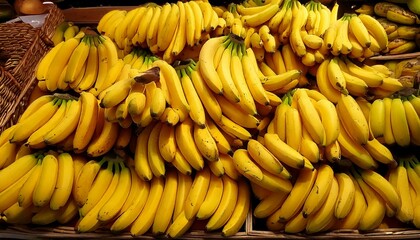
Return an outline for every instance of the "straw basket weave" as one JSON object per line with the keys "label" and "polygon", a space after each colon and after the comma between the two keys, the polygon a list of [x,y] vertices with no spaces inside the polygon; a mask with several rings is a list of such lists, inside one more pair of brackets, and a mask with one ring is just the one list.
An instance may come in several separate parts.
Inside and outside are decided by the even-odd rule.
{"label": "straw basket weave", "polygon": [[52,45],[51,38],[57,25],[64,20],[64,15],[55,5],[51,5],[44,24],[41,28],[34,28],[30,25],[25,23],[6,23],[0,24],[0,118],[0,132],[16,122],[18,118],[27,106],[29,95],[36,83],[34,72],[37,64]]}

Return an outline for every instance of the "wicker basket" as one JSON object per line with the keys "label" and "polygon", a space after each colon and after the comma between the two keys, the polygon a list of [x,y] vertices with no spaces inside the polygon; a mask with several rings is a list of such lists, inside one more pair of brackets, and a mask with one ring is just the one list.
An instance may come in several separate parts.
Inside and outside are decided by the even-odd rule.
{"label": "wicker basket", "polygon": [[55,29],[59,24],[65,20],[65,18],[63,13],[55,4],[51,4],[53,5],[50,5],[49,12],[42,27],[41,26],[40,33],[41,39],[46,43],[51,46],[53,46],[52,38],[54,34]]}
{"label": "wicker basket", "polygon": [[25,23],[8,23],[0,24],[0,58],[0,133],[6,128],[17,122],[18,118],[27,106],[29,96],[37,81],[34,74],[36,66],[39,61],[49,49],[52,45],[50,38],[53,34],[55,27],[64,20],[64,14],[54,5],[52,5],[46,18],[44,25],[40,28],[34,28],[30,25]]}

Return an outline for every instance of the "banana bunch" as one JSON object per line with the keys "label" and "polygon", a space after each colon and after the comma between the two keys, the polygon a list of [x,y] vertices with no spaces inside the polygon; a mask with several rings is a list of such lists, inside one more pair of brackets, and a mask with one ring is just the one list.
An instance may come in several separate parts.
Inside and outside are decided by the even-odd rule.
{"label": "banana bunch", "polygon": [[369,117],[369,127],[373,137],[380,139],[388,145],[396,144],[405,147],[411,144],[418,145],[420,139],[418,138],[419,126],[419,98],[413,95],[406,97],[401,97],[377,99],[371,105]]}
{"label": "banana bunch", "polygon": [[335,56],[342,54],[351,56],[352,58],[363,59],[369,57],[386,50],[388,43],[388,37],[384,29],[378,20],[367,14],[360,14],[360,15],[345,13],[340,19],[333,21],[324,34],[324,41],[327,49]]}
{"label": "banana bunch", "polygon": [[418,226],[420,216],[418,207],[418,199],[417,195],[418,189],[418,178],[419,176],[416,170],[418,162],[417,158],[414,155],[407,158],[399,158],[398,162],[398,166],[395,168],[389,169],[388,176],[388,180],[392,185],[396,191],[401,201],[401,206],[398,210],[386,208],[386,216],[394,216],[400,221],[406,223],[413,223]]}
{"label": "banana bunch", "polygon": [[[280,5],[284,2],[281,0],[274,0],[272,1],[265,2],[261,4],[249,4],[245,2],[236,5],[236,11],[241,15],[241,19],[244,25],[251,27],[256,27],[261,25],[269,21],[276,15],[280,9]],[[252,2],[251,0],[247,2]]]}
{"label": "banana bunch", "polygon": [[363,97],[370,95],[377,97],[387,97],[403,89],[403,86],[399,79],[391,76],[392,71],[382,64],[377,64],[371,65],[363,64],[360,66],[349,58],[345,57],[332,57],[334,58],[324,60],[317,69],[316,75],[316,79],[318,90],[331,101],[337,103],[341,95],[352,94],[350,95]]}
{"label": "banana bunch", "polygon": [[[293,161],[298,161],[297,158],[299,158],[298,153],[294,153],[292,149],[285,148],[286,153],[282,155],[278,154],[278,151],[273,150],[273,144],[278,143],[275,139],[274,135],[265,134],[264,141],[264,145],[259,141],[253,139],[249,141],[246,149],[238,149],[233,152],[233,162],[238,172],[252,182],[262,188],[267,189],[273,192],[281,192],[288,193],[292,189],[292,185],[290,181],[291,175],[287,169],[283,167],[282,162],[289,164]],[[302,160],[299,166],[293,165],[294,168],[304,168],[304,163]],[[291,156],[287,153],[293,153],[295,157],[294,158],[290,157],[286,159],[284,155]],[[305,166],[305,167],[311,168],[314,166]],[[265,142],[267,141],[271,142],[271,144]],[[287,145],[283,143],[283,147]]]}
{"label": "banana bunch", "polygon": [[[276,109],[274,115],[267,127],[266,134],[276,135],[277,145],[286,145],[282,148],[290,149],[295,154],[285,154],[291,156],[301,156],[293,161],[284,162],[288,166],[293,168],[312,167],[312,163],[316,163],[321,160],[321,156],[324,148],[329,149],[335,146],[339,133],[339,121],[336,109],[333,103],[320,93],[315,90],[299,88],[292,90],[293,97],[289,92],[283,97],[282,102]],[[270,148],[269,143],[264,141],[268,148],[274,153],[275,150]],[[338,151],[334,157],[338,160],[341,156]],[[281,162],[285,159],[278,156]],[[264,139],[268,136],[264,135]]]}
{"label": "banana bunch", "polygon": [[[93,231],[99,227],[112,222],[120,213],[128,199],[132,186],[136,186],[132,181],[132,171],[125,163],[123,159],[117,156],[106,155],[100,161],[92,160],[83,165],[77,178],[75,184],[74,196],[79,207],[79,213],[80,217],[74,228],[79,232],[84,232]],[[134,197],[129,198],[132,201]]]}
{"label": "banana bunch", "polygon": [[388,46],[389,50],[388,54],[400,54],[412,52],[417,49],[417,45],[415,40],[417,35],[420,34],[420,27],[402,25],[398,26],[396,30],[389,34],[389,37],[390,41]]}
{"label": "banana bunch", "polygon": [[415,88],[416,84],[416,78],[420,69],[420,62],[418,58],[411,58],[413,59],[397,60],[391,60],[384,63],[384,65],[388,67],[392,73],[392,76],[399,79],[399,80],[403,85],[404,87],[411,88]]}
{"label": "banana bunch", "polygon": [[419,24],[420,22],[419,17],[408,9],[394,3],[388,2],[379,2],[374,5],[374,13],[378,16],[386,18],[390,21],[400,24],[409,25]]}
{"label": "banana bunch", "polygon": [[62,224],[67,223],[76,217],[78,210],[72,195],[72,191],[75,172],[73,156],[67,152],[60,153],[52,151],[42,151],[33,153],[29,152],[16,157],[15,161],[0,172],[0,178],[2,183],[0,195],[1,201],[0,211],[5,221],[9,223],[26,224],[31,223],[39,225],[46,225],[56,221]]}
{"label": "banana bunch", "polygon": [[266,224],[269,229],[274,231],[278,231],[282,230],[288,233],[295,233],[304,232],[309,234],[336,229],[348,229],[371,230],[377,228],[381,223],[385,216],[386,208],[397,210],[401,208],[400,199],[396,191],[388,180],[379,174],[371,170],[362,170],[353,168],[352,172],[335,172],[328,164],[324,164],[313,170],[304,169],[299,172],[292,189],[288,194],[272,192],[260,200],[255,209],[254,214],[257,218],[266,218]]}
{"label": "banana bunch", "polygon": [[80,27],[71,22],[69,22],[65,21],[61,23],[55,28],[54,33],[51,39],[54,45],[55,46],[59,44],[60,42],[69,40],[70,39],[76,36],[79,31],[81,30]]}
{"label": "banana bunch", "polygon": [[[11,143],[24,144],[34,149],[43,149],[54,146],[65,151],[73,151],[78,153],[85,152],[89,155],[95,157],[105,154],[115,146],[123,147],[128,145],[127,137],[119,134],[121,128],[118,123],[106,121],[104,113],[99,106],[98,100],[90,92],[82,92],[79,98],[77,99],[69,95],[60,95],[58,94],[41,96],[31,103],[22,115],[17,124],[9,128],[1,135]],[[4,149],[8,149],[16,151],[18,145],[7,146],[4,142]],[[8,159],[6,154],[4,160],[2,160],[4,166]]]}
{"label": "banana bunch", "polygon": [[[320,48],[324,45],[321,37],[330,25],[331,19],[335,18],[329,9],[321,3],[312,1],[308,2],[306,6],[295,0],[292,7],[292,16],[300,16],[293,19],[290,27],[291,29],[289,38],[289,42],[295,54],[302,59],[301,62],[307,66],[314,66],[317,62],[321,62],[324,57],[328,53],[325,47],[322,49]],[[336,5],[336,9],[338,10],[338,5]]]}
{"label": "banana bunch", "polygon": [[38,85],[44,90],[52,92],[58,90],[68,90],[72,89],[78,92],[86,91],[94,87],[98,88],[107,77],[108,73],[111,69],[118,61],[118,54],[115,46],[111,39],[106,36],[96,35],[87,35],[84,31],[80,31],[77,35],[54,46],[40,61],[36,70],[36,78],[39,80]]}
{"label": "banana bunch", "polygon": [[372,125],[370,122],[370,112],[368,112],[366,116],[362,109],[363,109],[362,104],[350,95],[341,95],[341,97],[336,105],[338,115],[340,122],[339,126],[340,130],[338,138],[338,142],[341,151],[341,155],[346,158],[359,167],[363,169],[376,169],[378,166],[378,162],[392,166],[395,166],[395,160],[390,150],[383,142],[378,140],[375,136],[370,134]]}
{"label": "banana bunch", "polygon": [[120,49],[129,49],[133,46],[140,46],[149,48],[154,53],[162,53],[165,61],[172,63],[175,56],[179,55],[186,46],[192,47],[200,43],[200,41],[205,40],[211,32],[217,28],[219,24],[219,17],[208,2],[202,1],[193,1],[186,3],[179,1],[175,3],[167,3],[161,6],[152,3],[148,3],[129,11],[121,10],[114,10],[107,13],[100,19],[97,28],[99,32],[112,39]]}
{"label": "banana bunch", "polygon": [[[407,210],[400,214],[396,213],[398,219],[398,215],[404,215],[404,212],[408,213],[408,216],[410,216],[410,203],[407,202],[408,198],[406,194],[406,188],[403,188],[408,186],[410,190],[409,190],[412,203],[413,211],[413,218],[412,222],[417,229],[420,225],[420,217],[419,199],[419,182],[418,178],[420,175],[419,165],[420,163],[414,155],[409,161],[404,161],[404,165],[405,171],[400,167],[399,171],[395,170],[390,170],[398,173],[392,173],[393,177],[394,176],[392,181],[393,186],[397,186],[397,191],[400,195],[402,201],[402,205],[408,206],[409,207],[403,207]],[[405,172],[407,173],[408,179],[410,184],[407,185],[405,178]],[[389,180],[391,181],[391,171]],[[405,189],[402,192],[401,189]]]}

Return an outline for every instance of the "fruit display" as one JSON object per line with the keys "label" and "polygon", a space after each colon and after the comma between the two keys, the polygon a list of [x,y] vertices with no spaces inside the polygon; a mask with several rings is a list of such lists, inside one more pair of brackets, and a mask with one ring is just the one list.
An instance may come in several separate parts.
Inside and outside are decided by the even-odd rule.
{"label": "fruit display", "polygon": [[[325,5],[317,1],[277,0],[248,0],[216,7],[207,1],[195,0],[160,4],[146,3],[128,10],[114,9],[104,14],[96,27],[64,22],[57,26],[52,41],[54,46],[40,60],[34,73],[36,87],[18,121],[0,133],[0,225],[19,224],[34,226],[70,226],[76,234],[102,232],[140,236],[181,238],[198,228],[203,233],[227,237],[246,231],[245,225],[252,221],[259,228],[279,234],[316,234],[344,230],[367,232],[389,227],[420,228],[420,101],[418,75],[420,65],[417,59],[374,61],[371,56],[392,54],[392,32],[397,31],[402,40],[417,35],[417,22],[408,24],[409,15],[395,9],[393,3],[381,2],[374,6],[364,5],[353,12],[341,12],[339,3]],[[382,19],[374,14],[386,12]]]}

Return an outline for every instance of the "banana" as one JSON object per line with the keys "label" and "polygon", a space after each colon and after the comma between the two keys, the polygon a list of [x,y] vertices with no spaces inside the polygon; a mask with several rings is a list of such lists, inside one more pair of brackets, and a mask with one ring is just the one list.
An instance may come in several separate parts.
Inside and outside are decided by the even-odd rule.
{"label": "banana", "polygon": [[[174,211],[176,201],[176,197],[178,185],[178,177],[176,171],[169,171],[166,176],[164,188],[159,205],[157,208],[154,220],[153,219],[152,232],[153,234],[158,235],[164,233],[167,229],[171,222]],[[164,199],[166,201],[161,201]]]}
{"label": "banana", "polygon": [[50,101],[42,105],[37,111],[32,114],[21,119],[14,128],[10,134],[10,139],[8,140],[12,143],[17,142],[21,142],[27,140],[30,136],[32,134],[41,127],[48,122],[48,121],[55,113],[59,107],[58,100],[58,99]]}
{"label": "banana", "polygon": [[[226,138],[218,127],[211,118],[206,120],[207,127],[210,132],[211,135],[215,141],[218,149],[219,153],[232,155],[233,153],[232,146],[231,148],[230,144]],[[220,154],[219,155],[220,158]]]}
{"label": "banana", "polygon": [[152,131],[151,131],[148,139],[147,150],[147,158],[150,168],[152,172],[155,177],[160,177],[165,175],[166,170],[164,162],[166,162],[165,161],[160,153],[159,148],[159,136],[161,129],[162,123],[158,122],[158,123],[154,124]]}
{"label": "banana", "polygon": [[320,208],[317,212],[312,215],[308,216],[308,221],[305,229],[307,233],[313,233],[322,231],[325,229],[327,229],[330,224],[335,221],[334,211],[334,207],[338,197],[339,191],[339,186],[337,181],[333,175],[331,186],[330,190],[324,204]]}
{"label": "banana", "polygon": [[362,111],[356,101],[352,96],[348,95],[342,95],[338,102],[336,106],[337,112],[341,123],[343,127],[347,132],[357,143],[362,144],[366,144],[369,137],[369,129],[367,121]]}
{"label": "banana", "polygon": [[216,98],[222,110],[223,116],[225,116],[235,123],[245,128],[251,128],[249,129],[256,128],[259,124],[259,119],[254,116],[249,114],[242,109],[239,104],[240,103],[233,103],[223,96],[218,95]]}
{"label": "banana", "polygon": [[63,119],[66,111],[66,104],[67,100],[60,100],[57,103],[59,106],[57,110],[50,120],[48,121],[41,127],[33,133],[30,136],[25,143],[34,148],[43,148],[47,146],[44,142],[44,136],[45,136],[51,131],[59,125]]}
{"label": "banana", "polygon": [[32,154],[30,154],[22,157],[18,159],[8,166],[0,171],[0,178],[1,182],[0,187],[0,192],[4,191],[6,189],[21,178],[33,168],[37,163],[37,156]]}
{"label": "banana", "polygon": [[67,69],[65,75],[64,82],[69,83],[73,83],[81,72],[83,68],[83,66],[88,58],[90,48],[89,41],[89,37],[86,36],[81,39],[79,44],[78,45],[74,50],[69,59],[67,65]]}
{"label": "banana", "polygon": [[192,169],[191,165],[190,165],[186,159],[182,154],[179,149],[180,148],[177,148],[175,154],[175,156],[172,162],[171,162],[174,167],[183,174],[187,175],[191,175]]}
{"label": "banana", "polygon": [[66,110],[64,115],[59,125],[58,125],[45,134],[43,138],[45,143],[49,145],[57,144],[59,142],[63,140],[71,134],[73,133],[77,126],[79,121],[81,110],[81,101],[77,100],[71,100],[66,102]]}
{"label": "banana", "polygon": [[55,190],[58,177],[58,161],[55,156],[51,154],[47,154],[42,160],[41,168],[42,168],[40,176],[37,183],[34,188],[33,195],[33,205],[39,207],[44,206],[49,203],[53,194]]}
{"label": "banana", "polygon": [[303,125],[307,129],[311,136],[314,141],[318,144],[325,146],[326,141],[325,130],[322,124],[321,119],[314,105],[310,100],[309,96],[307,95],[306,91],[295,91],[294,95],[296,94],[298,109],[301,116]]}
{"label": "banana", "polygon": [[251,27],[256,27],[268,21],[279,11],[280,7],[278,3],[271,3],[273,4],[269,4],[269,6],[260,11],[250,15],[246,15],[242,16],[242,20],[244,24],[245,25]]}
{"label": "banana", "polygon": [[281,207],[272,214],[269,218],[277,222],[286,222],[290,219],[297,214],[301,214],[300,212],[304,203],[312,188],[317,177],[317,170],[302,169],[299,173],[291,191],[289,193],[287,197],[284,201]]}
{"label": "banana", "polygon": [[135,150],[134,155],[134,164],[136,172],[142,180],[148,181],[152,179],[153,178],[153,174],[150,167],[148,160],[148,141],[150,134],[153,129],[153,125],[149,125],[143,129],[138,136],[136,142]]}
{"label": "banana", "polygon": [[402,189],[409,189],[411,183],[409,182],[408,173],[407,167],[404,161],[405,160],[400,160],[398,166],[393,170],[391,171],[396,171],[397,178],[396,189],[401,201],[401,206],[396,212],[396,218],[402,222],[412,222],[414,218],[414,206],[412,201],[411,196],[409,191],[405,191]]}
{"label": "banana", "polygon": [[372,170],[360,170],[359,173],[364,182],[370,186],[380,197],[384,199],[384,200],[390,208],[396,211],[396,210],[400,209],[401,205],[401,200],[397,192],[388,180],[376,172]]}
{"label": "banana", "polygon": [[317,83],[319,90],[328,100],[336,104],[340,98],[342,94],[332,86],[328,76],[328,72],[327,71],[329,63],[329,59],[328,61],[327,59],[322,62],[318,68],[316,75]]}
{"label": "banana", "polygon": [[332,86],[339,91],[344,94],[346,94],[349,92],[346,88],[346,80],[343,73],[342,72],[339,65],[339,61],[338,57],[335,57],[330,60],[328,64],[327,71],[328,79],[329,79]]}
{"label": "banana", "polygon": [[288,107],[285,113],[285,122],[286,126],[288,126],[286,129],[286,144],[288,145],[297,151],[299,151],[301,147],[302,137],[302,121],[299,112],[296,108],[290,107]]}
{"label": "banana", "polygon": [[[301,137],[302,135],[301,146],[299,150],[299,151],[307,160],[312,163],[317,163],[320,159],[321,155],[319,146],[314,142],[305,128],[304,129],[303,127]],[[326,147],[329,146],[328,144]]]}
{"label": "banana", "polygon": [[250,206],[250,200],[251,194],[249,185],[243,180],[239,180],[238,187],[238,195],[236,205],[228,221],[224,225],[222,229],[222,235],[226,237],[231,236],[237,233],[245,222],[247,217]]}
{"label": "banana", "polygon": [[219,158],[219,151],[215,140],[212,136],[208,127],[207,126],[204,128],[200,128],[198,125],[194,124],[193,131],[194,141],[198,149],[204,158],[210,161],[217,161]]}
{"label": "banana", "polygon": [[288,145],[283,141],[281,140],[277,134],[265,134],[264,137],[265,147],[276,157],[283,163],[293,168],[295,168],[299,169],[304,167],[305,165],[305,161],[303,156],[297,151]]}
{"label": "banana", "polygon": [[99,227],[102,223],[97,219],[98,214],[100,210],[108,200],[112,197],[118,186],[120,175],[120,168],[119,164],[113,164],[115,168],[115,172],[112,173],[112,177],[111,181],[103,194],[99,196],[99,200],[90,210],[86,212],[77,224],[76,228],[78,232],[84,232],[93,231]]}
{"label": "banana", "polygon": [[42,168],[41,166],[42,160],[38,160],[38,163],[32,168],[34,169],[31,174],[22,186],[19,191],[18,198],[17,197],[18,206],[23,208],[27,208],[31,206],[33,202],[33,198],[32,198],[35,185],[36,185],[40,176]]}
{"label": "banana", "polygon": [[220,154],[219,157],[220,160],[223,165],[225,172],[225,174],[229,176],[231,178],[237,180],[241,175],[236,169],[233,162],[231,155],[225,154]]}
{"label": "banana", "polygon": [[194,219],[196,216],[204,200],[210,184],[210,176],[211,172],[210,172],[209,168],[205,167],[200,171],[197,172],[195,176],[189,192],[185,201],[184,205],[185,219]]}
{"label": "banana", "polygon": [[158,138],[159,138],[158,142],[159,146],[159,150],[161,155],[164,160],[168,162],[172,162],[175,157],[176,148],[177,148],[175,137],[175,128],[172,126],[166,124],[162,124],[160,132]]}
{"label": "banana", "polygon": [[418,133],[420,133],[420,128],[417,126],[420,126],[420,119],[418,114],[417,114],[415,109],[413,105],[409,100],[404,100],[403,103],[407,120],[407,123],[409,127],[411,144],[412,143],[419,146],[420,142],[420,139]]}
{"label": "banana", "polygon": [[115,190],[111,196],[103,205],[100,209],[98,213],[97,218],[99,221],[106,222],[114,218],[120,211],[129,194],[132,185],[131,180],[131,173],[129,168],[120,163],[120,170],[119,174],[120,174],[118,182],[118,186]]}
{"label": "banana", "polygon": [[113,170],[118,168],[114,165],[116,164],[110,161],[107,161],[107,165],[106,168],[101,168],[97,174],[87,195],[86,201],[84,203],[80,208],[79,211],[79,215],[83,217],[83,216],[87,215],[90,210],[92,210],[99,201],[106,191],[108,187],[109,187],[113,177]]}
{"label": "banana", "polygon": [[231,136],[232,136],[241,140],[248,140],[252,137],[250,132],[245,128],[234,122],[227,117],[223,115],[222,114],[222,118],[217,122],[216,123],[222,130]]}
{"label": "banana", "polygon": [[243,149],[238,149],[234,152],[233,157],[233,161],[238,172],[245,176],[247,178],[252,181],[257,181],[255,182],[262,181],[262,180],[264,176],[262,171],[260,167],[255,163],[253,161],[247,150]]}
{"label": "banana", "polygon": [[367,205],[366,209],[362,215],[357,229],[364,230],[369,230],[377,228],[382,221],[385,215],[386,209],[385,205],[387,205],[380,195],[367,184],[364,181],[361,177],[356,175],[355,177],[361,189],[366,200]]}
{"label": "banana", "polygon": [[340,129],[339,126],[340,122],[338,116],[338,114],[333,103],[326,99],[321,99],[316,102],[315,106],[321,118],[322,125],[324,126],[325,132],[325,136],[326,140],[325,142],[325,146],[327,146],[331,144],[337,140],[339,133]]}
{"label": "banana", "polygon": [[61,48],[64,44],[64,40],[56,45],[44,55],[38,64],[36,68],[36,77],[39,81],[47,79],[46,78],[46,76],[53,60],[58,53],[60,52]]}
{"label": "banana", "polygon": [[78,150],[80,151],[86,148],[93,136],[95,128],[94,127],[98,118],[98,102],[94,95],[88,92],[81,92],[80,95],[81,108],[80,113],[80,117],[77,126],[75,130],[75,134],[73,142],[73,146],[76,151]]}
{"label": "banana", "polygon": [[337,227],[341,229],[357,229],[359,224],[360,219],[362,218],[365,211],[367,207],[367,204],[363,193],[357,181],[353,176],[352,174],[348,173],[347,175],[352,181],[352,183],[355,189],[354,196],[354,202],[352,207],[350,211],[345,218],[341,220],[337,223]]}
{"label": "banana", "polygon": [[194,124],[190,118],[186,118],[185,121],[177,125],[175,131],[175,136],[178,148],[179,148],[182,154],[193,168],[197,170],[203,169],[204,163],[203,155],[201,154],[199,149],[194,140],[193,128],[194,128],[193,124]]}
{"label": "banana", "polygon": [[283,166],[279,160],[262,144],[256,140],[252,139],[248,142],[247,147],[247,149],[248,153],[253,160],[257,162],[257,164],[267,171],[273,174],[280,174],[283,170]]}
{"label": "banana", "polygon": [[384,141],[386,144],[391,145],[395,143],[395,139],[393,134],[391,122],[391,113],[392,107],[391,109],[392,103],[392,99],[390,98],[384,98],[383,100],[385,108],[384,129],[383,133]]}
{"label": "banana", "polygon": [[289,193],[283,192],[272,192],[266,197],[261,200],[256,206],[253,212],[253,215],[258,218],[265,218],[270,216],[271,215],[282,206]]}
{"label": "banana", "polygon": [[323,164],[318,168],[317,175],[316,179],[312,188],[308,195],[302,208],[302,213],[305,218],[309,217],[318,215],[317,210],[321,210],[321,206],[327,205],[326,201],[328,197],[331,193],[332,184],[333,184],[334,173],[332,169],[329,165]]}
{"label": "banana", "polygon": [[107,121],[105,121],[102,130],[98,136],[93,138],[87,147],[86,151],[89,156],[95,157],[100,156],[111,150],[115,143],[117,139],[119,130],[120,127],[118,123],[114,123]]}
{"label": "banana", "polygon": [[117,105],[121,102],[128,96],[129,92],[130,89],[135,82],[135,80],[131,78],[130,78],[123,80],[119,81],[105,89],[101,92],[100,102],[100,106],[104,108],[109,108],[113,107]]}
{"label": "banana", "polygon": [[183,69],[182,68],[178,74],[178,75],[181,81],[182,87],[189,105],[191,109],[189,113],[190,118],[197,124],[202,128],[205,126],[205,119],[206,119],[204,107],[202,102],[200,99],[199,93],[197,92],[194,84],[190,76],[191,72],[190,71],[187,75],[187,70]]}
{"label": "banana", "polygon": [[[209,86],[204,79],[199,66],[203,63],[198,62],[196,66],[191,69],[188,69],[188,74],[189,74],[195,89],[195,90],[199,96],[204,107],[211,118],[216,121],[220,120],[222,116],[222,111],[220,106],[215,96]],[[195,108],[192,105],[191,108]]]}
{"label": "banana", "polygon": [[384,164],[388,164],[392,166],[396,165],[396,162],[390,149],[382,143],[378,140],[378,139],[374,138],[372,140],[368,140],[367,144],[363,146],[375,160]]}
{"label": "banana", "polygon": [[222,197],[224,184],[223,183],[223,178],[217,176],[211,173],[210,177],[210,181],[209,185],[208,190],[202,203],[197,213],[197,219],[208,219],[214,214],[217,209],[217,208],[221,201]]}
{"label": "banana", "polygon": [[354,75],[365,81],[368,86],[371,87],[379,87],[383,82],[383,77],[379,75],[374,72],[364,69],[360,67],[351,61],[350,59],[346,58],[345,61],[348,68],[350,74]]}
{"label": "banana", "polygon": [[362,21],[363,25],[367,28],[368,32],[376,39],[379,45],[381,50],[387,49],[386,48],[388,44],[388,37],[385,31],[385,30],[380,23],[376,19],[369,15],[365,14],[361,14],[357,17]]}
{"label": "banana", "polygon": [[50,209],[49,206],[45,206],[41,208],[40,209],[40,210],[33,215],[32,218],[31,222],[34,224],[41,225],[47,225],[52,223],[56,221],[59,213],[59,211]]}
{"label": "banana", "polygon": [[178,238],[182,236],[191,226],[194,222],[194,219],[187,219],[185,215],[185,211],[182,211],[174,220],[170,226],[168,227],[167,232],[168,235],[173,238]]}
{"label": "banana", "polygon": [[[162,194],[165,188],[165,180],[160,177],[154,177],[151,181],[150,187],[150,191],[143,209],[138,216],[131,226],[130,231],[132,235],[141,235],[148,231],[153,224],[154,219],[160,203]],[[144,211],[144,209],[148,209],[148,211]]]}
{"label": "banana", "polygon": [[377,99],[372,103],[369,116],[369,127],[372,134],[375,138],[383,136],[385,127],[385,108],[384,101],[381,99]]}
{"label": "banana", "polygon": [[339,190],[336,203],[334,209],[334,216],[338,219],[345,219],[351,211],[355,201],[355,194],[356,189],[354,183],[352,179],[348,174],[344,172],[339,172],[341,173],[335,173],[334,175],[337,181]]}
{"label": "banana", "polygon": [[395,141],[398,145],[403,146],[408,146],[410,143],[410,133],[406,115],[404,106],[402,101],[401,98],[394,98],[393,100],[392,98],[390,117],[392,133],[393,133]]}
{"label": "banana", "polygon": [[352,162],[358,166],[364,169],[376,169],[378,165],[377,164],[367,150],[363,148],[363,146],[352,139],[340,123],[340,133],[338,139],[337,139],[339,144],[342,156],[348,158]]}
{"label": "banana", "polygon": [[222,176],[223,186],[223,190],[222,197],[220,201],[219,205],[214,213],[210,218],[205,227],[207,231],[212,231],[223,227],[227,222],[234,212],[238,197],[238,183],[229,177],[224,175]]}
{"label": "banana", "polygon": [[242,59],[242,65],[246,82],[250,91],[252,96],[257,103],[264,105],[269,105],[270,102],[263,86],[258,75],[258,67],[254,67],[256,66],[251,62],[255,61],[251,58],[252,51],[253,50],[249,48],[243,56]]}
{"label": "banana", "polygon": [[76,25],[72,24],[74,25],[69,26],[64,32],[63,35],[64,41],[66,41],[76,36],[76,34],[80,31],[80,27]]}
{"label": "banana", "polygon": [[[150,191],[150,183],[143,180],[139,178],[134,169],[131,168],[131,177],[132,177],[131,181],[132,183],[129,196],[125,204],[121,210],[121,213],[111,226],[110,230],[114,232],[118,232],[123,230],[127,228],[137,217],[140,213],[145,205]],[[132,200],[131,203],[129,200],[132,196]],[[128,206],[127,202],[130,202]]]}
{"label": "banana", "polygon": [[47,88],[49,91],[53,91],[57,89],[58,80],[63,70],[68,63],[74,50],[76,49],[79,44],[81,40],[85,35],[84,31],[80,31],[77,35],[68,40],[64,42],[60,49],[60,54],[56,53],[56,55],[52,58],[52,62],[54,62],[54,68],[49,68],[49,71],[46,72],[45,79]]}
{"label": "banana", "polygon": [[73,188],[73,196],[76,202],[79,207],[83,206],[87,200],[88,194],[91,188],[95,178],[99,171],[104,161],[98,162],[95,160],[91,160],[87,162],[86,162],[80,170],[80,172],[75,180],[75,182]]}
{"label": "banana", "polygon": [[73,160],[72,156],[68,153],[62,153],[57,156],[58,164],[58,168],[57,181],[54,192],[52,194],[49,207],[53,210],[58,210],[62,207],[66,205],[70,198],[71,193],[74,180],[74,169]]}
{"label": "banana", "polygon": [[[169,64],[162,60],[157,60],[153,62],[152,67],[159,67],[161,76],[162,74],[166,80],[167,85],[168,89],[171,89],[170,95],[171,103],[172,108],[180,115],[180,120],[183,121],[186,117],[190,111],[190,107],[186,98],[184,91],[183,92],[181,81],[180,82],[175,69]],[[174,78],[177,80],[169,80]]]}
{"label": "banana", "polygon": [[299,3],[301,2],[294,2],[292,9],[292,12],[293,16],[299,16],[299,18],[293,19],[291,26],[291,31],[289,39],[290,45],[294,51],[297,55],[297,56],[301,57],[305,56],[306,52],[307,52],[306,47],[301,36],[300,31],[305,24],[307,20],[308,16],[308,12],[305,6],[301,4]]}
{"label": "banana", "polygon": [[349,31],[353,32],[354,35],[359,43],[364,47],[365,47],[369,48],[371,44],[371,41],[369,33],[367,28],[366,27],[357,15],[352,15],[349,21]]}

